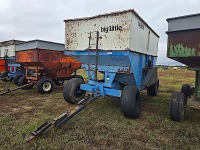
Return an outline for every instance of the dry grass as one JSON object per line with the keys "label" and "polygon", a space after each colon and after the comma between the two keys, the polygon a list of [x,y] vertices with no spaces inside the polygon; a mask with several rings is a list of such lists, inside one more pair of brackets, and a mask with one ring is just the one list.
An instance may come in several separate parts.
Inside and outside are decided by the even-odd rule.
{"label": "dry grass", "polygon": [[[187,83],[194,84],[194,72],[186,70],[167,70],[159,69],[160,89],[159,95],[156,97],[148,97],[145,91],[141,93],[142,101],[142,114],[140,118],[135,120],[125,118],[122,113],[118,99],[105,97],[94,102],[74,118],[60,128],[51,130],[38,139],[28,144],[23,142],[23,137],[24,133],[29,133],[42,123],[45,121],[50,120],[64,112],[68,109],[69,105],[63,100],[62,93],[63,87],[56,87],[53,93],[42,95],[38,94],[35,88],[29,91],[17,91],[0,97],[0,127],[0,149],[200,149],[200,115],[198,110],[191,109],[187,112],[185,121],[181,123],[177,122],[172,122],[169,118],[169,103],[172,90],[179,90],[183,83]],[[0,89],[1,91],[7,87],[14,86],[12,83],[6,83],[0,82]]]}

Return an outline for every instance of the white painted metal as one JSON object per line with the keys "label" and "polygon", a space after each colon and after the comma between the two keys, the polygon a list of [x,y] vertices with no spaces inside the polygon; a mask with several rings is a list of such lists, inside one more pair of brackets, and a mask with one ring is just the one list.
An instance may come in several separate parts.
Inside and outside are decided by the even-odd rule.
{"label": "white painted metal", "polygon": [[8,54],[6,54],[10,57],[15,56],[15,45],[10,45],[8,46],[4,46],[0,47],[0,57],[4,57],[4,55],[7,48],[8,50]]}
{"label": "white painted metal", "polygon": [[[148,25],[134,10],[124,10],[126,11],[116,12],[91,17],[74,19],[65,20],[65,48],[68,50],[84,50],[88,48],[89,42],[89,32],[94,31],[99,31],[100,38],[99,41],[99,49],[106,50],[129,50],[150,55],[157,56],[158,47],[158,43],[159,37]],[[94,45],[90,48],[95,48],[95,38],[90,41],[94,41]],[[91,36],[94,38],[96,36]]]}
{"label": "white painted metal", "polygon": [[10,40],[6,41],[0,42],[0,56],[1,58],[4,57],[5,53],[5,51],[8,51],[7,55],[9,56],[7,57],[11,57],[15,56],[16,44],[22,43],[25,41],[13,40]]}

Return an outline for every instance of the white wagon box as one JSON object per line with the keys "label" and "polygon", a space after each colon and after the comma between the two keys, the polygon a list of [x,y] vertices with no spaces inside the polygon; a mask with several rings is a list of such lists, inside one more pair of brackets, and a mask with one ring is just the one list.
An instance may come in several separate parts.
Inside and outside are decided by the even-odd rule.
{"label": "white wagon box", "polygon": [[[133,9],[130,10],[120,11],[89,17],[73,19],[64,20],[65,24],[65,49],[70,50],[83,50],[88,49],[89,45],[89,33],[93,31],[99,31],[99,49],[104,50],[128,50],[136,52],[150,55],[157,56],[159,36],[156,33]],[[95,41],[95,38],[94,39],[91,41]]]}

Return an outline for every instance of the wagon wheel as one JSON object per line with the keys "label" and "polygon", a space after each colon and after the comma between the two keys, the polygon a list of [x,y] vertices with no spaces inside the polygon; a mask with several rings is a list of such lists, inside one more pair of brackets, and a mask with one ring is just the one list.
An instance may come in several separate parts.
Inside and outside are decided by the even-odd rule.
{"label": "wagon wheel", "polygon": [[140,116],[141,112],[141,107],[140,92],[137,86],[134,85],[130,86],[132,85],[127,85],[123,88],[121,98],[121,105],[124,116],[128,118],[138,118]]}
{"label": "wagon wheel", "polygon": [[23,75],[22,74],[19,74],[15,75],[15,77],[13,79],[14,84],[17,85],[18,85],[19,78],[20,79]]}
{"label": "wagon wheel", "polygon": [[[22,86],[26,84],[28,84],[28,80],[27,80],[25,75],[23,75],[18,81],[18,86]],[[35,85],[33,84],[28,86],[21,88],[27,90],[33,89],[31,88]]]}
{"label": "wagon wheel", "polygon": [[80,100],[84,98],[86,91],[81,90],[80,87],[81,84],[84,84],[84,80],[80,78],[72,78],[74,79],[70,79],[67,83],[64,88],[63,96],[66,102],[67,101],[69,103],[74,104],[78,103]]}
{"label": "wagon wheel", "polygon": [[9,71],[7,71],[3,72],[0,76],[0,78],[5,78],[0,80],[4,81],[2,82],[11,81],[12,81],[12,78],[9,78],[8,75]]}
{"label": "wagon wheel", "polygon": [[147,88],[147,94],[150,96],[157,96],[159,87],[159,81],[158,79],[155,83],[148,87]]}
{"label": "wagon wheel", "polygon": [[46,77],[42,77],[37,83],[37,89],[40,94],[49,93],[51,93],[53,89],[53,82],[50,78]]}
{"label": "wagon wheel", "polygon": [[171,101],[170,104],[170,116],[171,120],[176,121],[183,121],[185,113],[185,94],[181,92],[174,92],[172,95]]}
{"label": "wagon wheel", "polygon": [[188,84],[183,84],[181,90],[181,92],[185,94],[185,98],[184,105],[187,105],[187,100],[189,96],[190,98],[193,93],[193,91],[190,85]]}

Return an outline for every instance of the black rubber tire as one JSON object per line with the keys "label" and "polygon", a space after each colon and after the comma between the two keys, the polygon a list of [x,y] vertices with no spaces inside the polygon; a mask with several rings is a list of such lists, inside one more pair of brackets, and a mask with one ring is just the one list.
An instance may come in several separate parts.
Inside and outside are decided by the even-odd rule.
{"label": "black rubber tire", "polygon": [[[6,72],[1,73],[0,78],[4,78],[9,76],[8,75],[9,71],[4,71]],[[4,79],[0,79],[4,82],[6,82],[8,80]]]}
{"label": "black rubber tire", "polygon": [[183,121],[185,113],[184,101],[185,99],[185,94],[181,92],[174,92],[172,95],[170,105],[170,119],[174,121],[181,121],[179,122]]}
{"label": "black rubber tire", "polygon": [[[18,81],[18,86],[22,86],[28,83],[28,80],[27,80],[25,75],[23,75]],[[35,85],[33,83],[32,85],[21,88],[27,90],[33,89],[31,88]]]}
{"label": "black rubber tire", "polygon": [[139,117],[141,113],[141,105],[140,92],[137,86],[134,85],[130,86],[132,85],[127,85],[123,88],[121,96],[121,106],[123,113],[126,118],[132,118],[134,119]]}
{"label": "black rubber tire", "polygon": [[17,74],[13,79],[14,84],[17,85],[18,85],[18,83],[19,79],[24,75],[21,74]]}
{"label": "black rubber tire", "polygon": [[58,85],[63,85],[64,81],[65,80],[54,80],[52,81],[56,84],[54,85],[60,86]]}
{"label": "black rubber tire", "polygon": [[188,105],[187,104],[187,100],[189,96],[190,98],[193,93],[193,91],[190,85],[188,84],[183,84],[181,90],[181,92],[185,94],[184,106]]}
{"label": "black rubber tire", "polygon": [[150,86],[148,87],[147,88],[147,94],[150,96],[157,96],[158,94],[159,84],[159,80],[156,81],[158,82],[156,82]]}
{"label": "black rubber tire", "polygon": [[[70,79],[67,83],[64,88],[63,96],[66,102],[67,102],[71,104],[76,104],[85,97],[85,95],[86,91],[81,90],[80,87],[81,84],[84,84],[84,80],[80,78],[72,78],[74,79]],[[78,91],[78,95],[77,93]]]}
{"label": "black rubber tire", "polygon": [[192,89],[190,85],[188,84],[183,84],[181,90],[181,92],[185,94],[186,97],[190,97],[192,94]]}
{"label": "black rubber tire", "polygon": [[50,78],[46,77],[43,77],[37,82],[36,87],[37,85],[37,89],[40,94],[51,93],[53,90],[54,86],[53,82]]}

